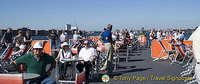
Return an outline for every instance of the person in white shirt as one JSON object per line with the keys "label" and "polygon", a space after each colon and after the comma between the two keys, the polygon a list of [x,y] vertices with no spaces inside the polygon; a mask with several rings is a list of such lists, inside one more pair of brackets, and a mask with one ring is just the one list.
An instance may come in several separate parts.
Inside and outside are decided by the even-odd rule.
{"label": "person in white shirt", "polygon": [[184,40],[184,35],[181,31],[179,37],[178,35],[179,40]]}
{"label": "person in white shirt", "polygon": [[116,37],[115,32],[113,32],[112,35],[112,40],[115,42],[117,39],[117,35]]}
{"label": "person in white shirt", "polygon": [[130,36],[131,41],[133,38],[133,31],[131,30],[129,34]]}
{"label": "person in white shirt", "polygon": [[157,39],[160,40],[162,39],[161,31],[160,29],[157,33]]}
{"label": "person in white shirt", "polygon": [[63,30],[61,36],[60,34],[60,39],[61,43],[67,42],[68,40],[68,34],[64,31],[66,30]]}
{"label": "person in white shirt", "polygon": [[75,31],[75,34],[73,36],[73,42],[75,43],[79,41],[80,37],[80,34],[79,36],[78,31]]}
{"label": "person in white shirt", "polygon": [[88,40],[84,41],[84,45],[85,47],[80,50],[79,54],[79,58],[85,60],[80,62],[76,65],[76,69],[77,68],[79,72],[82,72],[84,67],[85,67],[85,80],[86,84],[89,83],[88,77],[90,72],[90,67],[91,69],[92,65],[91,63],[93,63],[97,55],[97,54],[96,50],[92,47],[89,46],[89,43]]}
{"label": "person in white shirt", "polygon": [[55,58],[56,62],[58,62],[59,69],[59,73],[61,76],[59,78],[60,80],[65,79],[66,71],[67,71],[67,67],[71,66],[70,65],[70,63],[68,62],[63,61],[63,59],[67,59],[72,58],[71,50],[69,48],[69,44],[66,42],[65,42],[61,44],[62,49],[60,50],[58,55],[56,59]]}
{"label": "person in white shirt", "polygon": [[178,41],[179,40],[178,31],[176,29],[174,35],[175,41]]}

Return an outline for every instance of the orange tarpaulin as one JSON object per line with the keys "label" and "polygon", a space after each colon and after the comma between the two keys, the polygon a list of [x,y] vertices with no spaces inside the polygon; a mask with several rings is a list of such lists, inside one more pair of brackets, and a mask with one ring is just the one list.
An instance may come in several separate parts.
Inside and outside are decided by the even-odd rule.
{"label": "orange tarpaulin", "polygon": [[37,42],[41,42],[43,45],[45,53],[49,54],[50,56],[51,54],[51,44],[49,40],[35,40],[31,42],[32,45],[36,43]]}
{"label": "orange tarpaulin", "polygon": [[166,36],[165,39],[170,40],[174,39],[174,36]]}

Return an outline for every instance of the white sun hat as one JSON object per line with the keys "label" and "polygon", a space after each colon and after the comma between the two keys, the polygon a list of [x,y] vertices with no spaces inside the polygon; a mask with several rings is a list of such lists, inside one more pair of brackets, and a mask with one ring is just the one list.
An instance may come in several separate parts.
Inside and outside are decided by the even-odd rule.
{"label": "white sun hat", "polygon": [[63,47],[68,45],[68,46],[70,45],[66,42],[65,42],[61,44],[62,49]]}
{"label": "white sun hat", "polygon": [[34,48],[43,48],[42,43],[38,42],[36,42],[33,47]]}

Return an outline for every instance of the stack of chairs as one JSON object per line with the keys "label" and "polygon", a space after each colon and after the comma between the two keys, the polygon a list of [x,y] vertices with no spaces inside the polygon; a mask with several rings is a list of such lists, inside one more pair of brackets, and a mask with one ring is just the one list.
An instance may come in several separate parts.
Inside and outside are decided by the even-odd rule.
{"label": "stack of chairs", "polygon": [[131,50],[127,45],[127,48],[125,49],[119,49],[120,46],[124,44],[121,40],[120,42],[116,42],[116,45],[119,45],[118,48],[115,49],[115,55],[117,58],[117,62],[119,63],[120,58],[125,58],[126,60],[126,62],[128,62],[129,56],[129,54]]}
{"label": "stack of chairs", "polygon": [[11,56],[11,55],[13,51],[14,47],[8,46],[2,54],[1,53],[0,60],[0,66],[2,70],[1,69],[1,73],[5,73],[6,71],[6,73],[9,72],[5,69],[9,66],[7,65],[10,65],[12,60],[8,58]]}
{"label": "stack of chairs", "polygon": [[102,42],[97,42],[97,46],[98,45],[96,49],[98,54],[98,55],[95,61],[96,61],[97,68],[97,72],[102,68],[106,60],[105,49],[105,47]]}
{"label": "stack of chairs", "polygon": [[[181,74],[180,72],[181,77],[192,77],[191,80],[185,80],[183,81],[187,83],[185,84],[190,84],[197,83],[195,75],[195,69],[196,63],[193,56],[195,55],[191,54],[193,55],[189,57],[191,58],[187,59],[189,60],[185,62],[187,63],[182,67],[186,68],[186,70],[181,72]],[[190,50],[192,51],[192,46],[188,45]]]}

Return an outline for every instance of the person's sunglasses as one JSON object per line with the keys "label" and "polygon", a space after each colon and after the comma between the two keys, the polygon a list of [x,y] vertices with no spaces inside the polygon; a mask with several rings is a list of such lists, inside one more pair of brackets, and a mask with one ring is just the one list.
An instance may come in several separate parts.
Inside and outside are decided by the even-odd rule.
{"label": "person's sunglasses", "polygon": [[90,45],[87,43],[83,44],[86,45]]}
{"label": "person's sunglasses", "polygon": [[68,46],[62,46],[66,48],[66,47],[70,47]]}
{"label": "person's sunglasses", "polygon": [[33,49],[36,50],[42,50],[44,49],[38,48]]}

